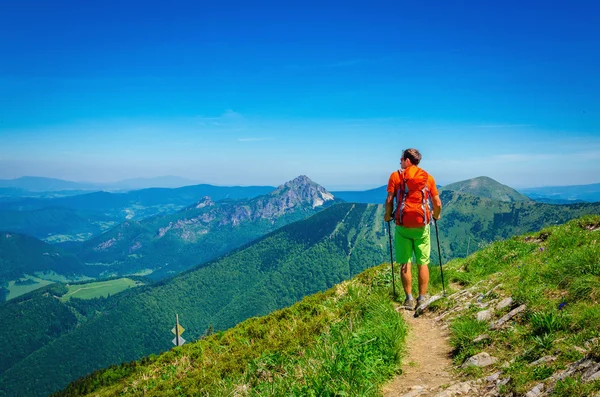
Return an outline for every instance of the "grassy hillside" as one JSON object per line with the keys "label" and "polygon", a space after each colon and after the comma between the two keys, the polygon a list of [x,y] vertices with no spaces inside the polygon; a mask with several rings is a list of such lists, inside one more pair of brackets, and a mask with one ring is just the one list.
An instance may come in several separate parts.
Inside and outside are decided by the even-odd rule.
{"label": "grassy hillside", "polygon": [[[496,243],[465,259],[455,260],[446,266],[446,276],[451,282],[460,284],[465,290],[445,301],[440,301],[436,309],[438,313],[450,319],[451,341],[454,347],[454,362],[459,368],[459,373],[465,381],[484,380],[484,385],[496,388],[501,395],[524,395],[540,383],[547,394],[554,396],[589,396],[600,390],[600,237],[600,216],[596,215],[573,220],[564,225],[545,228],[538,232]],[[461,366],[470,357],[483,351],[498,359],[494,364],[483,368]],[[519,312],[503,326],[498,321],[514,309]],[[477,315],[489,309],[490,319],[478,321]],[[487,376],[498,372],[498,382],[485,380]],[[511,299],[506,307],[499,308],[498,304],[507,297]],[[590,376],[597,371],[596,380]]]}
{"label": "grassy hillside", "polygon": [[474,178],[468,180],[452,183],[444,186],[440,189],[440,193],[444,191],[454,191],[462,193],[467,193],[478,197],[487,198],[499,201],[507,202],[524,201],[531,201],[528,197],[522,194],[510,187],[502,184],[488,177],[483,176]]}
{"label": "grassy hillside", "polygon": [[162,354],[95,373],[71,385],[56,396],[72,396],[90,393],[100,396],[120,396],[126,388],[129,395],[232,395],[248,392],[264,395],[376,395],[380,385],[398,371],[406,333],[406,325],[394,309],[389,296],[389,274],[385,266],[368,271],[323,293],[312,295],[286,309],[276,311],[265,317],[252,318],[225,332],[220,332]]}
{"label": "grassy hillside", "polygon": [[[426,314],[449,326],[456,379],[471,390],[472,395],[524,395],[535,388],[553,396],[592,396],[600,390],[600,215],[573,220],[564,225],[549,227],[535,233],[517,236],[491,245],[465,259],[454,260],[445,266],[448,296],[434,303]],[[367,270],[359,276],[322,294],[312,296],[289,308],[261,318],[250,319],[229,330],[156,356],[102,370],[75,382],[55,396],[152,396],[231,395],[242,394],[268,396],[291,395],[376,395],[382,381],[392,375],[392,352],[397,352],[405,336],[401,323],[389,322],[400,318],[390,307],[389,265]],[[479,353],[489,353],[496,361],[484,367],[466,365],[468,359]],[[432,272],[431,289],[434,294],[441,289],[439,272]],[[517,313],[503,324],[498,321],[509,313]],[[331,310],[331,302],[346,308],[342,311]],[[477,319],[484,310],[488,312],[489,319]],[[324,312],[331,315],[323,322]],[[498,305],[510,298],[503,308]],[[391,355],[377,355],[385,350]],[[377,299],[372,303],[366,303],[366,299]],[[394,332],[381,334],[382,329]],[[388,351],[384,346],[396,346]]]}
{"label": "grassy hillside", "polygon": [[[590,214],[600,214],[600,203],[584,203],[565,205],[538,203],[531,201],[505,202],[478,197],[468,194],[451,191],[444,191],[440,194],[444,205],[441,219],[438,223],[442,253],[444,261],[459,257],[465,257],[468,253],[472,253],[492,242],[523,233],[536,231],[547,226],[561,224],[571,219]],[[437,256],[437,246],[435,250]]]}
{"label": "grassy hillside", "polygon": [[[32,353],[8,369],[0,377],[1,388],[9,395],[44,395],[95,369],[166,350],[171,347],[173,319],[177,313],[186,332],[184,337],[189,340],[199,339],[209,328],[225,330],[250,317],[266,314],[299,301],[305,296],[328,288],[359,273],[366,268],[383,262],[388,255],[386,235],[382,226],[383,210],[382,206],[339,204],[320,212],[309,219],[288,225],[221,259],[152,286],[143,286],[121,293],[113,298],[111,307],[102,310],[102,314],[91,319]],[[30,385],[24,390],[22,384]]]}

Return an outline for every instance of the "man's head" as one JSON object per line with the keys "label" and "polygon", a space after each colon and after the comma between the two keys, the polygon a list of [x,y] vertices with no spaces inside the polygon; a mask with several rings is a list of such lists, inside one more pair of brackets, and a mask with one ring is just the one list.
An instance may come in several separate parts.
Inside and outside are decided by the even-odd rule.
{"label": "man's head", "polygon": [[403,170],[404,169],[411,165],[418,165],[421,159],[421,155],[419,151],[417,149],[411,148],[409,149],[405,149],[402,154],[401,161],[401,165]]}

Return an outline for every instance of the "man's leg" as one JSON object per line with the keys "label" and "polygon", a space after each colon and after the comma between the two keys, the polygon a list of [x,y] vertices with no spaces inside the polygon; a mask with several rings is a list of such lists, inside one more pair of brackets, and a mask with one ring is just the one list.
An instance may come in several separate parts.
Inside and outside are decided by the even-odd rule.
{"label": "man's leg", "polygon": [[411,261],[413,254],[413,241],[405,236],[406,231],[402,226],[396,226],[395,238],[396,256],[397,262],[401,267],[400,273],[404,291],[406,295],[406,299],[403,306],[407,309],[414,310],[415,302],[412,295]]}
{"label": "man's leg", "polygon": [[418,276],[419,286],[419,295],[423,296],[427,293],[427,289],[429,280],[429,271],[427,263],[426,265],[420,265],[418,266],[419,270]]}
{"label": "man's leg", "polygon": [[415,236],[415,252],[416,260],[419,270],[418,274],[419,288],[419,296],[417,299],[417,312],[419,308],[425,304],[427,291],[429,280],[429,271],[428,266],[430,262],[430,252],[431,248],[430,243],[430,239],[429,226],[427,226],[421,230],[421,236]]}
{"label": "man's leg", "polygon": [[400,269],[402,282],[405,294],[408,296],[412,294],[412,282],[411,265],[410,263],[406,263],[401,265],[401,271]]}

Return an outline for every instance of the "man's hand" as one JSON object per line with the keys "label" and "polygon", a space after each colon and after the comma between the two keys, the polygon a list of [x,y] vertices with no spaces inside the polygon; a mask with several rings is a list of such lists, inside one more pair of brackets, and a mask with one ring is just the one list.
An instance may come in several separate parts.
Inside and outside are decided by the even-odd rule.
{"label": "man's hand", "polygon": [[391,215],[390,215],[386,213],[384,216],[384,220],[385,222],[389,222],[392,218]]}

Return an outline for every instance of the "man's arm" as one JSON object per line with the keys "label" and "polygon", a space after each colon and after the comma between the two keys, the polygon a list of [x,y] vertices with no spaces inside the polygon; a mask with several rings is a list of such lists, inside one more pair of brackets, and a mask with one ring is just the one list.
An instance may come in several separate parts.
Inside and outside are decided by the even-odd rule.
{"label": "man's arm", "polygon": [[439,195],[436,195],[432,197],[433,209],[433,218],[437,220],[440,218],[441,214],[442,207],[442,203]]}
{"label": "man's arm", "polygon": [[388,197],[387,195],[385,206],[386,210],[385,214],[384,219],[387,222],[391,220],[392,213],[393,209],[394,197],[394,193],[392,192],[393,193],[388,192]]}

